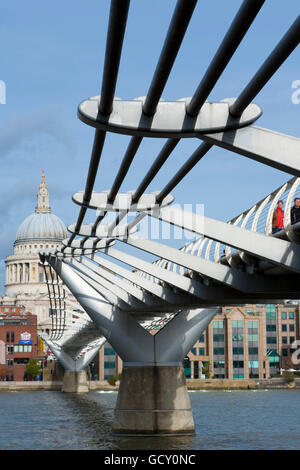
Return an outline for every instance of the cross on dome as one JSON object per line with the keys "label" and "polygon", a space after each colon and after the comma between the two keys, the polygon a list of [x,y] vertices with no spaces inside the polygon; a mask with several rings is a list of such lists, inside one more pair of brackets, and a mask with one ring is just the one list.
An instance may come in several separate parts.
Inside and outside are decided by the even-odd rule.
{"label": "cross on dome", "polygon": [[41,182],[39,191],[37,197],[37,206],[35,210],[38,213],[47,213],[51,212],[51,209],[49,203],[49,196],[48,187],[46,183],[45,182],[45,172],[43,168],[42,175],[42,182]]}
{"label": "cross on dome", "polygon": [[51,241],[60,242],[68,236],[67,230],[62,220],[50,211],[51,209],[49,203],[49,196],[48,187],[45,181],[45,172],[43,169],[42,176],[42,180],[39,186],[39,190],[37,196],[37,205],[34,213],[30,215],[22,222],[17,231],[15,244],[18,244],[30,241],[35,241],[37,240],[45,242]]}

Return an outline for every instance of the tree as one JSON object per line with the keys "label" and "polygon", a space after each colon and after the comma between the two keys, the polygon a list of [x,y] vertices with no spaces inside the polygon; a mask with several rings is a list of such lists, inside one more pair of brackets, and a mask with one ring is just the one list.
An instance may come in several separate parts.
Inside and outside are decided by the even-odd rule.
{"label": "tree", "polygon": [[203,362],[203,364],[202,373],[205,374],[205,378],[207,379],[210,378],[210,373],[209,368],[210,364],[209,361],[207,361]]}
{"label": "tree", "polygon": [[42,370],[39,363],[37,359],[31,358],[27,364],[26,367],[26,373],[31,376],[33,380],[39,375],[41,374]]}

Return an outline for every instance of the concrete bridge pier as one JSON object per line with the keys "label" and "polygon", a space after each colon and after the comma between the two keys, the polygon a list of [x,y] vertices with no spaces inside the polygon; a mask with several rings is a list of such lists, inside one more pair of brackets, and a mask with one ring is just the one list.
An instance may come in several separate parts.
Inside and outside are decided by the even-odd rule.
{"label": "concrete bridge pier", "polygon": [[68,264],[56,258],[50,257],[49,262],[73,294],[95,324],[123,361],[123,368],[113,426],[114,433],[140,435],[185,434],[194,432],[194,423],[182,365],[184,358],[201,335],[217,312],[217,308],[200,308],[192,310],[182,310],[168,323],[154,335],[141,326],[135,317],[137,313],[124,310],[105,301],[100,293],[75,272],[71,268]]}
{"label": "concrete bridge pier", "polygon": [[81,370],[79,371],[65,371],[64,376],[63,383],[62,392],[71,393],[88,393],[89,389],[87,379],[87,375],[85,370]]}
{"label": "concrete bridge pier", "polygon": [[192,411],[184,374],[183,366],[152,366],[143,365],[134,367],[124,367],[115,411],[115,417],[113,425],[113,433],[131,435],[186,434],[194,432],[194,424]]}
{"label": "concrete bridge pier", "polygon": [[[50,340],[46,335],[42,336],[50,349],[64,369],[64,377],[63,381],[62,392],[69,393],[88,393],[89,389],[86,369],[88,365],[92,360],[99,350],[102,344],[104,344],[105,340],[103,340],[75,359],[64,350],[64,346],[59,345]],[[78,335],[74,340],[78,339]]]}
{"label": "concrete bridge pier", "polygon": [[[144,344],[143,352],[148,353],[148,361],[131,363],[124,362],[114,419],[113,430],[115,434],[140,435],[188,434],[194,433],[194,421],[182,363],[185,356],[190,350],[216,313],[216,308],[182,311],[163,328],[154,335],[149,334],[148,339],[151,347],[147,350],[145,339],[141,339],[140,347]],[[139,342],[137,332],[134,333],[135,340]],[[151,360],[155,359],[151,364]]]}

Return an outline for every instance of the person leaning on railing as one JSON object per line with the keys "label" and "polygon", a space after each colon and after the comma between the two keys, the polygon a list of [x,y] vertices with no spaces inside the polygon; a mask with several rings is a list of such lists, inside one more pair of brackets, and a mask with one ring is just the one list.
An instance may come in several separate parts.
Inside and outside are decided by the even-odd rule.
{"label": "person leaning on railing", "polygon": [[282,209],[283,205],[283,201],[281,200],[280,199],[277,203],[277,207],[274,211],[273,213],[272,226],[272,234],[273,234],[283,229],[284,210]]}
{"label": "person leaning on railing", "polygon": [[291,223],[292,225],[300,221],[300,198],[295,198],[294,201],[294,205],[291,209]]}

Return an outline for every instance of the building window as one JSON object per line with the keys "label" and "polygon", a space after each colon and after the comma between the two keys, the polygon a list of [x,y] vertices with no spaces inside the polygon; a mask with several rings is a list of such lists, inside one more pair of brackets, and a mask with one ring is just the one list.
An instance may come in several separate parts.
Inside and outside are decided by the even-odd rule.
{"label": "building window", "polygon": [[28,358],[19,358],[14,361],[18,364],[26,364],[30,361],[29,360]]}
{"label": "building window", "polygon": [[14,342],[15,340],[15,334],[13,330],[11,333],[11,342]]}
{"label": "building window", "polygon": [[287,344],[287,337],[286,336],[282,336],[282,344]]}
{"label": "building window", "polygon": [[272,344],[276,344],[276,337],[267,337],[267,343]]}
{"label": "building window", "polygon": [[199,348],[199,354],[200,356],[204,356],[205,355],[205,351],[204,348]]}
{"label": "building window", "polygon": [[242,368],[243,370],[244,366],[244,361],[233,361],[233,368]]}
{"label": "building window", "polygon": [[289,326],[289,330],[293,332],[294,332],[295,328],[294,330],[294,324],[290,324]]}
{"label": "building window", "polygon": [[199,378],[199,365],[198,361],[195,361],[194,364],[194,378],[197,379]]}
{"label": "building window", "polygon": [[275,332],[276,330],[276,325],[274,324],[269,324],[266,326],[266,330],[270,332],[273,332],[271,331]]}
{"label": "building window", "polygon": [[249,334],[248,337],[248,341],[251,342],[257,342],[258,340],[258,335],[256,334]]}
{"label": "building window", "polygon": [[295,337],[294,336],[290,336],[290,344],[293,344],[295,340]]}
{"label": "building window", "polygon": [[250,359],[249,364],[249,368],[259,368],[259,361],[254,361],[256,360],[252,361]]}
{"label": "building window", "polygon": [[266,319],[269,320],[276,320],[276,308],[274,304],[266,304]]}
{"label": "building window", "polygon": [[197,348],[192,348],[191,351],[193,355],[197,355]]}
{"label": "building window", "polygon": [[258,329],[258,322],[257,320],[255,321],[248,321],[248,329]]}
{"label": "building window", "polygon": [[222,329],[224,328],[224,322],[222,321],[213,321],[213,328],[217,328]]}
{"label": "building window", "polygon": [[232,328],[243,328],[243,322],[244,324],[243,320],[232,320]]}
{"label": "building window", "polygon": [[108,356],[111,355],[115,355],[115,350],[111,347],[105,347],[104,350],[104,355]]}
{"label": "building window", "polygon": [[189,358],[186,356],[184,359],[183,364],[185,377],[188,378],[192,377],[191,376],[191,364]]}
{"label": "building window", "polygon": [[199,342],[203,343],[205,341],[204,336],[203,334],[199,339]]}
{"label": "building window", "polygon": [[282,324],[282,332],[286,332],[287,330],[287,325],[286,324]]}
{"label": "building window", "polygon": [[294,312],[289,312],[289,319],[294,319]]}
{"label": "building window", "polygon": [[115,361],[104,361],[104,368],[107,369],[114,369],[115,367]]}
{"label": "building window", "polygon": [[6,333],[6,341],[7,343],[10,342],[10,335],[8,331]]}
{"label": "building window", "polygon": [[217,368],[224,368],[225,366],[225,361],[218,361],[216,362],[215,360],[214,365],[215,370]]}
{"label": "building window", "polygon": [[233,347],[233,354],[236,355],[243,355],[244,351],[243,347]]}
{"label": "building window", "polygon": [[224,348],[214,348],[213,351],[214,355],[224,355]]}
{"label": "building window", "polygon": [[258,355],[258,347],[249,347],[249,355]]}
{"label": "building window", "polygon": [[282,356],[287,357],[288,355],[288,350],[285,348],[283,348],[282,351]]}
{"label": "building window", "polygon": [[282,320],[286,320],[287,318],[287,313],[286,312],[282,312],[281,315]]}
{"label": "building window", "polygon": [[243,341],[244,335],[242,334],[233,334],[232,337],[232,341],[234,342],[239,341]]}
{"label": "building window", "polygon": [[214,334],[213,337],[213,341],[216,342],[224,342],[224,334]]}

